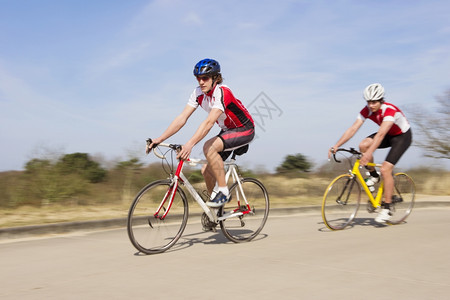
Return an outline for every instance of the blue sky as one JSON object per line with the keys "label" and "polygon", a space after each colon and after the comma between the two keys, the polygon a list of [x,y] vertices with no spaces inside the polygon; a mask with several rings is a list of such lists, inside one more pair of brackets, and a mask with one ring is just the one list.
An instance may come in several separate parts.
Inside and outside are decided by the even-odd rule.
{"label": "blue sky", "polygon": [[[302,153],[317,165],[325,163],[327,150],[353,122],[364,103],[361,92],[369,83],[380,82],[385,86],[387,100],[406,110],[414,104],[432,105],[436,96],[450,88],[450,1],[438,1],[222,1],[133,0],[127,1],[102,0],[30,1],[0,0],[0,137],[1,143],[0,170],[20,170],[30,158],[78,152],[86,152],[109,163],[136,156],[149,163],[157,161],[156,157],[144,157],[144,142],[146,138],[159,136],[185,105],[190,94],[197,84],[192,74],[193,65],[202,58],[216,58],[221,64],[225,82],[253,112],[260,111],[258,135],[247,155],[241,160],[244,165],[272,170],[289,154]],[[199,109],[180,133],[168,141],[184,144],[207,114]],[[412,146],[398,166],[436,164],[440,162],[421,159],[421,149]],[[368,121],[347,145],[356,147],[360,139],[378,129]],[[386,153],[380,150],[374,158],[382,160]],[[194,149],[194,156],[200,156],[201,146]],[[216,134],[220,129],[214,128],[209,136]]]}

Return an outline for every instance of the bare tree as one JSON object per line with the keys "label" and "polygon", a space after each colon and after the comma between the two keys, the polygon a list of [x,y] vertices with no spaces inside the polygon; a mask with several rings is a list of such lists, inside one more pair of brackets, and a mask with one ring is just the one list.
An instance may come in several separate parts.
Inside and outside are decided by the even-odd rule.
{"label": "bare tree", "polygon": [[416,136],[414,139],[416,145],[424,150],[426,157],[450,159],[450,88],[441,96],[436,96],[437,106],[432,110],[421,107],[416,107],[409,112],[412,125],[418,130],[413,132]]}

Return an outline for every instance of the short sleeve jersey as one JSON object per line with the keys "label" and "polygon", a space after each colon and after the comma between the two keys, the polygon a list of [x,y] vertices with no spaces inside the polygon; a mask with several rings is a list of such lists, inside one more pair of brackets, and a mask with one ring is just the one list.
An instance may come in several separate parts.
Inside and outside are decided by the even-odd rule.
{"label": "short sleeve jersey", "polygon": [[224,130],[247,126],[249,123],[254,124],[253,119],[241,101],[234,97],[233,93],[231,91],[226,85],[218,84],[214,90],[205,95],[198,86],[192,93],[187,104],[195,108],[200,106],[208,113],[214,108],[220,109],[223,113],[219,117],[217,121],[218,125]]}
{"label": "short sleeve jersey", "polygon": [[406,132],[410,129],[410,125],[408,121],[403,113],[399,108],[392,104],[384,102],[378,111],[374,113],[366,106],[361,110],[357,118],[365,122],[365,119],[370,119],[380,126],[383,121],[390,121],[394,123],[390,130],[389,129],[388,135],[395,136]]}

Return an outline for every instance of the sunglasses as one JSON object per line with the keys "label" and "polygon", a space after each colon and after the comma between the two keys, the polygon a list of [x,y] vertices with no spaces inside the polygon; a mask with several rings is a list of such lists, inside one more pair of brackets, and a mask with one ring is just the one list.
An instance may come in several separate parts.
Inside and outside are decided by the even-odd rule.
{"label": "sunglasses", "polygon": [[210,76],[196,76],[197,80],[199,81],[203,80],[201,81],[207,81],[212,77]]}

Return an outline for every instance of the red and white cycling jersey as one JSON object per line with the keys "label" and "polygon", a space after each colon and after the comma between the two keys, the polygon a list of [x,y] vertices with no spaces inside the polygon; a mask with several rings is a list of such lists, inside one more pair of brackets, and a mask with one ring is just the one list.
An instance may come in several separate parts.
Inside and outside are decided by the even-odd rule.
{"label": "red and white cycling jersey", "polygon": [[384,121],[390,121],[395,122],[391,128],[388,133],[388,135],[395,136],[406,132],[410,129],[410,125],[408,121],[403,113],[399,108],[392,104],[384,102],[378,111],[373,114],[368,107],[369,106],[365,106],[358,115],[358,119],[364,121],[368,118],[375,122],[376,124],[380,125]]}
{"label": "red and white cycling jersey", "polygon": [[223,113],[219,117],[217,121],[218,125],[224,130],[242,127],[249,123],[254,124],[253,120],[251,116],[240,100],[234,97],[230,89],[226,85],[218,84],[212,92],[211,90],[208,94],[204,94],[199,86],[194,90],[189,99],[188,104],[196,109],[199,106],[209,113],[214,108],[220,109]]}

